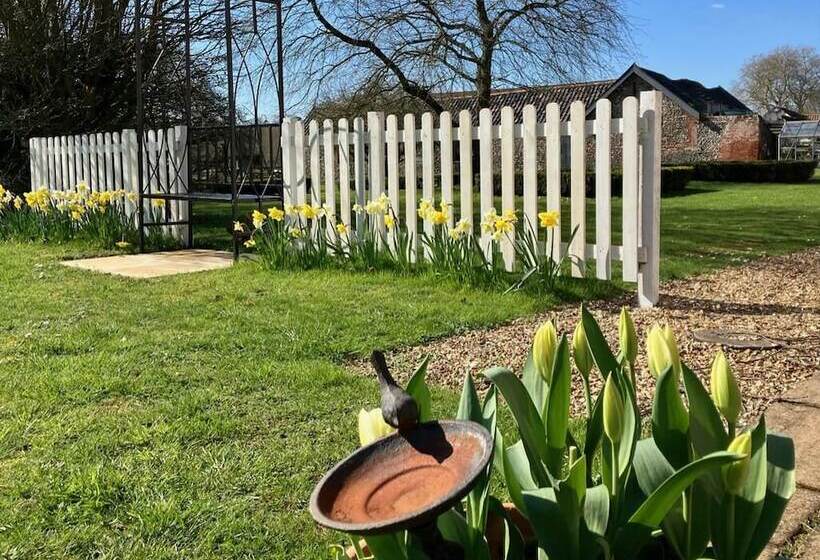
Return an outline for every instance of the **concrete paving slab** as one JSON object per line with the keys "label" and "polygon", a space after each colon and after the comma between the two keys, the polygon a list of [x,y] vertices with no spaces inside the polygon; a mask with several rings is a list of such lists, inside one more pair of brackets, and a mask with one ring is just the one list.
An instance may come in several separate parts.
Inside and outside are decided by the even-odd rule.
{"label": "concrete paving slab", "polygon": [[233,257],[230,252],[198,249],[104,257],[63,261],[62,264],[69,267],[116,275],[133,278],[151,278],[171,275],[220,269],[230,267],[233,263]]}

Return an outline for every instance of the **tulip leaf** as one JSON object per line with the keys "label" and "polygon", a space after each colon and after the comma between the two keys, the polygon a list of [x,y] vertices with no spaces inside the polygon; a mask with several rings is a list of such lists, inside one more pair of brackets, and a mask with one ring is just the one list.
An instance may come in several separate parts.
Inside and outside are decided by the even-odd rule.
{"label": "tulip leaf", "polygon": [[552,475],[556,478],[560,476],[560,471],[566,445],[569,416],[571,392],[571,373],[569,357],[569,347],[566,336],[562,336],[561,340],[558,346],[553,370],[552,383],[549,388],[545,418],[545,426],[549,457],[547,464]]}
{"label": "tulip leaf", "polygon": [[470,530],[466,520],[462,514],[451,508],[437,517],[436,524],[438,529],[444,539],[462,546],[465,550],[469,548],[470,544]]}
{"label": "tulip leaf", "polygon": [[541,418],[523,384],[513,372],[504,368],[492,368],[484,372],[485,377],[493,383],[504,397],[515,419],[522,440],[529,454],[534,452],[535,456],[530,458],[531,462],[539,460],[545,464],[549,463],[549,453],[543,424]]}
{"label": "tulip leaf", "polygon": [[762,416],[757,426],[752,432],[752,448],[747,479],[735,500],[734,543],[734,549],[738,558],[746,558],[745,552],[755,532],[763,507],[766,494],[768,469],[765,418]]}
{"label": "tulip leaf", "polygon": [[406,391],[416,402],[419,410],[419,422],[425,422],[433,420],[432,411],[432,400],[430,391],[425,379],[428,365],[431,357],[428,354],[419,365],[407,384]]}
{"label": "tulip leaf", "polygon": [[530,468],[530,464],[522,441],[518,441],[517,443],[505,449],[503,453],[503,472],[505,483],[511,499],[515,506],[526,516],[526,510],[522,495],[524,491],[531,491],[537,489],[538,485],[534,479]]}
{"label": "tulip leaf", "polygon": [[528,516],[540,546],[550,558],[572,559],[578,557],[579,541],[577,531],[574,536],[567,525],[568,520],[559,504],[552,488],[542,488],[532,491],[524,492],[523,497]]}
{"label": "tulip leaf", "polygon": [[658,448],[674,468],[680,468],[688,462],[689,457],[688,426],[689,422],[688,413],[684,406],[678,389],[677,376],[671,366],[659,375],[656,386],[652,414],[652,432],[654,440]]}
{"label": "tulip leaf", "polygon": [[792,439],[781,434],[769,433],[767,437],[767,458],[768,462],[767,485],[767,491],[759,521],[750,541],[747,553],[747,558],[757,558],[771,538],[779,523],[784,511],[796,488],[794,444]]}
{"label": "tulip leaf", "polygon": [[464,421],[473,421],[483,425],[484,421],[481,404],[471,375],[468,371],[465,375],[461,397],[459,403],[456,419]]}
{"label": "tulip leaf", "polygon": [[531,348],[522,370],[522,380],[525,387],[531,398],[534,405],[538,411],[544,410],[548,388],[545,382],[538,372],[534,361],[532,348]]}
{"label": "tulip leaf", "polygon": [[610,373],[618,368],[618,363],[611,351],[601,330],[597,322],[585,306],[581,306],[581,313],[583,326],[589,347],[596,365],[604,380]]}
{"label": "tulip leaf", "polygon": [[609,516],[610,503],[608,489],[603,485],[598,485],[591,488],[587,489],[584,507],[584,518],[588,530],[597,535],[604,536],[606,532]]}
{"label": "tulip leaf", "polygon": [[591,485],[593,472],[593,464],[597,449],[601,442],[603,435],[603,391],[600,391],[592,408],[590,416],[587,420],[583,452],[587,461],[587,470],[588,484]]}
{"label": "tulip leaf", "polygon": [[710,470],[729,463],[737,459],[737,455],[727,452],[716,452],[694,461],[681,468],[657,487],[640,506],[630,518],[627,524],[618,531],[615,539],[614,550],[616,558],[633,558],[650,537],[652,532],[657,529],[671,508],[675,506],[683,492],[700,477]]}
{"label": "tulip leaf", "polygon": [[408,559],[406,547],[401,541],[400,533],[390,533],[379,535],[370,535],[365,538],[370,552],[375,560],[404,560]]}
{"label": "tulip leaf", "polygon": [[[725,450],[729,444],[728,436],[725,431],[721,417],[708,393],[698,377],[687,366],[682,365],[682,374],[689,407],[689,436],[696,458],[704,456],[716,451]],[[723,493],[723,487],[719,472],[711,471],[703,478],[703,482],[714,496]]]}

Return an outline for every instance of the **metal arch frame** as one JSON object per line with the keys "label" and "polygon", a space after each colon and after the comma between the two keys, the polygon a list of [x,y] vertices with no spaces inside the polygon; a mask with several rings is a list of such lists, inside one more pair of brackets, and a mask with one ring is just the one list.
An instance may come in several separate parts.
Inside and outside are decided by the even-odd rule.
{"label": "metal arch frame", "polygon": [[[192,65],[190,0],[182,0],[182,19],[143,13],[143,0],[137,0],[134,14],[136,92],[137,174],[139,247],[141,252],[145,250],[146,228],[151,226],[184,225],[188,227],[188,245],[193,244],[192,209],[194,201],[225,201],[224,197],[197,195],[190,192],[192,180],[190,151],[193,127],[191,111],[192,97],[191,74]],[[267,70],[275,77],[278,106],[278,125],[281,136],[281,125],[285,117],[282,0],[224,0],[225,69],[227,78],[228,124],[229,134],[225,147],[227,173],[230,183],[231,220],[236,221],[238,216],[238,201],[243,198],[255,199],[260,209],[263,201],[278,198],[267,193],[278,170],[280,182],[282,162],[280,141],[276,143],[276,162],[272,164],[261,193],[255,184],[253,195],[243,195],[243,189],[251,183],[248,179],[253,171],[253,162],[262,145],[261,126],[270,129],[272,125],[259,123],[259,108],[263,81]],[[146,85],[143,63],[144,54],[142,22],[146,19],[182,26],[184,45],[184,123],[187,127],[184,161],[189,191],[184,195],[170,192],[170,185],[180,179],[181,166],[172,162],[172,171],[176,176],[167,179],[165,186],[160,184],[161,170],[152,167],[150,161],[146,162],[146,122],[144,89]],[[236,98],[243,75],[251,86],[251,100],[253,104],[253,122],[242,127],[253,127],[248,160],[243,164],[237,140]],[[187,221],[169,221],[169,208],[165,206],[165,221],[147,222],[145,204],[155,199],[185,201],[189,204]],[[276,21],[276,64],[272,59],[272,48],[266,47],[257,25],[257,4],[274,5]],[[234,33],[233,11],[237,8],[236,4],[243,8],[250,7],[253,26],[250,40],[243,47]],[[250,60],[259,47],[263,56],[261,63],[252,68]],[[233,236],[234,257],[238,257],[240,239]],[[159,150],[167,150],[167,136],[163,134]],[[239,72],[234,72],[234,55],[239,57]],[[155,66],[165,53],[164,47],[155,57]],[[161,191],[151,192],[152,182],[157,183]],[[214,8],[220,3],[216,0]]]}

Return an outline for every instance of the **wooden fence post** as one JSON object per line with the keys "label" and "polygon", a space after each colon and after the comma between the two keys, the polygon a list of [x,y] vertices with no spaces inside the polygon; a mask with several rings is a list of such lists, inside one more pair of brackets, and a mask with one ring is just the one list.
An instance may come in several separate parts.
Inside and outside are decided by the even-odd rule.
{"label": "wooden fence post", "polygon": [[660,225],[661,155],[662,93],[658,91],[645,91],[640,94],[640,111],[642,126],[641,143],[641,163],[639,237],[645,252],[645,261],[639,266],[638,277],[638,298],[640,307],[649,307],[655,305],[659,298]]}
{"label": "wooden fence post", "polygon": [[[384,191],[385,169],[385,114],[382,112],[368,112],[367,117],[367,123],[369,139],[370,188],[370,200],[375,201],[379,198]],[[378,232],[384,232],[384,222],[383,217],[377,217],[376,226]],[[381,247],[381,237],[377,237],[377,242]]]}
{"label": "wooden fence post", "polygon": [[[177,176],[174,182],[174,189],[177,194],[187,194],[189,191],[188,144],[187,137],[188,131],[186,125],[182,125],[174,127],[175,137],[174,156],[177,169]],[[178,220],[188,222],[191,220],[190,209],[190,202],[187,200],[178,200]],[[185,247],[191,247],[190,231],[190,227],[186,225],[179,226],[180,232],[179,237]]]}

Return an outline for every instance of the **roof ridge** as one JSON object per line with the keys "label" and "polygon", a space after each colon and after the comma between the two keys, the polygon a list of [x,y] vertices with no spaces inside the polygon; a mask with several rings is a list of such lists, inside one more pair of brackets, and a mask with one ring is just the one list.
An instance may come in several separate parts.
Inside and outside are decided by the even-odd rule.
{"label": "roof ridge", "polygon": [[[547,90],[553,89],[586,86],[590,87],[595,86],[607,85],[613,83],[615,79],[607,79],[603,80],[598,80],[583,82],[573,82],[554,84],[550,84],[491,89],[490,96],[517,93],[522,93],[530,91]],[[432,95],[442,98],[454,98],[475,96],[476,90],[461,90],[463,91],[445,92],[436,92]]]}

